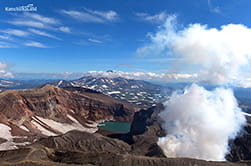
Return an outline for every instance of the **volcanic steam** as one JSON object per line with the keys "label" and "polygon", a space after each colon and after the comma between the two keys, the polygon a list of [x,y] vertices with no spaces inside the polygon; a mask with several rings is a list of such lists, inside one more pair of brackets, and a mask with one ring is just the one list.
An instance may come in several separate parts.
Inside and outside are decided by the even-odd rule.
{"label": "volcanic steam", "polygon": [[[189,157],[210,160],[225,160],[225,156],[229,149],[228,144],[228,140],[233,138],[240,132],[246,121],[244,116],[241,111],[231,89],[217,88],[213,91],[209,91],[195,84],[193,84],[181,93],[175,92],[168,101],[164,103],[165,109],[160,115],[162,126],[167,135],[159,139],[158,143],[167,157]],[[251,57],[251,30],[243,25],[230,24],[222,26],[218,29],[214,28],[210,28],[206,25],[196,24],[191,24],[187,27],[180,27],[177,23],[175,15],[171,15],[166,21],[158,30],[156,33],[148,33],[151,43],[137,50],[139,54],[157,54],[166,55],[172,58],[177,58],[179,62],[183,62],[179,70],[182,72],[192,72],[198,74],[197,82],[204,82],[214,84],[219,84],[232,83],[240,78],[245,65],[249,65],[249,61]]]}
{"label": "volcanic steam", "polygon": [[167,134],[165,137],[159,138],[158,145],[160,146],[167,157],[189,157],[210,160],[224,160],[225,156],[228,151],[228,140],[235,137],[245,123],[245,118],[240,109],[231,89],[218,88],[213,91],[208,91],[201,87],[195,84],[193,84],[182,93],[181,94],[175,93],[172,96],[164,105],[166,109],[159,114],[162,121],[162,126]]}

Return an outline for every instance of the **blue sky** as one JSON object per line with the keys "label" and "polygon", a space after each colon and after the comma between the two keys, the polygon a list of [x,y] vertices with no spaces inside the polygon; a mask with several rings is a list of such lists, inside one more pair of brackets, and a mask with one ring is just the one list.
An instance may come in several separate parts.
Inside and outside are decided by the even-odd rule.
{"label": "blue sky", "polygon": [[[1,0],[0,9],[0,62],[7,65],[1,70],[7,70],[12,72],[37,73],[78,72],[82,72],[92,70],[117,70],[133,72],[139,71],[144,72],[152,72],[161,73],[165,71],[172,70],[172,58],[167,56],[157,55],[153,55],[141,56],[137,54],[137,49],[144,46],[149,42],[149,38],[147,34],[156,32],[161,24],[162,25],[169,15],[175,14],[180,25],[185,26],[196,23],[206,24],[210,27],[218,28],[222,25],[231,24],[242,24],[251,28],[250,11],[251,1],[247,0],[157,0],[154,1],[148,0],[137,1],[133,0],[77,0],[73,1],[65,0]],[[5,11],[6,7],[10,8],[29,5],[27,4],[32,4],[37,7],[37,11],[29,12],[21,12]]]}

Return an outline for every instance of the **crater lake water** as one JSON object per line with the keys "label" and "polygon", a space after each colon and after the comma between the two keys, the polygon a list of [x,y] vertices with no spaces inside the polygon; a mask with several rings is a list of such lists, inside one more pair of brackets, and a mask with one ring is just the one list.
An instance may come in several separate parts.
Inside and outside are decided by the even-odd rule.
{"label": "crater lake water", "polygon": [[131,123],[118,122],[110,121],[107,121],[99,123],[98,127],[102,129],[115,132],[122,133],[126,133],[130,131]]}

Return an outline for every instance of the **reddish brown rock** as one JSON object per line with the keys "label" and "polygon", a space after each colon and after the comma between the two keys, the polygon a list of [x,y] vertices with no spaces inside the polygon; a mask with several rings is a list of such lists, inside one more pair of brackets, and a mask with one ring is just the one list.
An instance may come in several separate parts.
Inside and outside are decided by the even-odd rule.
{"label": "reddish brown rock", "polygon": [[[93,123],[96,122],[106,120],[113,120],[127,122],[133,121],[132,120],[134,113],[139,108],[116,100],[110,97],[94,91],[83,88],[75,88],[73,87],[64,89],[49,85],[47,85],[42,87],[24,90],[7,90],[0,93],[0,123],[4,124],[10,127],[11,136],[27,136],[32,139],[27,139],[29,142],[33,139],[42,137],[45,135],[52,135],[63,134],[65,129],[58,128],[52,124],[57,123],[76,126],[86,128],[94,128]],[[62,128],[66,126],[63,125]]]}

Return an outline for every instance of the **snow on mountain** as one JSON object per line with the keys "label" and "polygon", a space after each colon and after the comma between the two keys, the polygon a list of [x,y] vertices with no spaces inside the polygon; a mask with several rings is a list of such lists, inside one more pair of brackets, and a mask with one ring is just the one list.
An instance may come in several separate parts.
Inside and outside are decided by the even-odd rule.
{"label": "snow on mountain", "polygon": [[94,90],[115,98],[118,99],[139,105],[148,106],[165,101],[171,93],[172,89],[158,85],[153,84],[145,81],[139,80],[129,79],[122,77],[116,77],[115,78],[116,74],[109,75],[109,73],[114,73],[111,71],[104,75],[109,76],[110,77],[105,77],[100,73],[96,75],[83,77],[79,79],[71,81],[67,81],[63,80],[52,83],[50,84],[60,87],[82,87]]}
{"label": "snow on mountain", "polygon": [[0,79],[0,91],[10,88],[15,86],[19,86],[21,83],[17,81],[6,80],[4,79]]}

